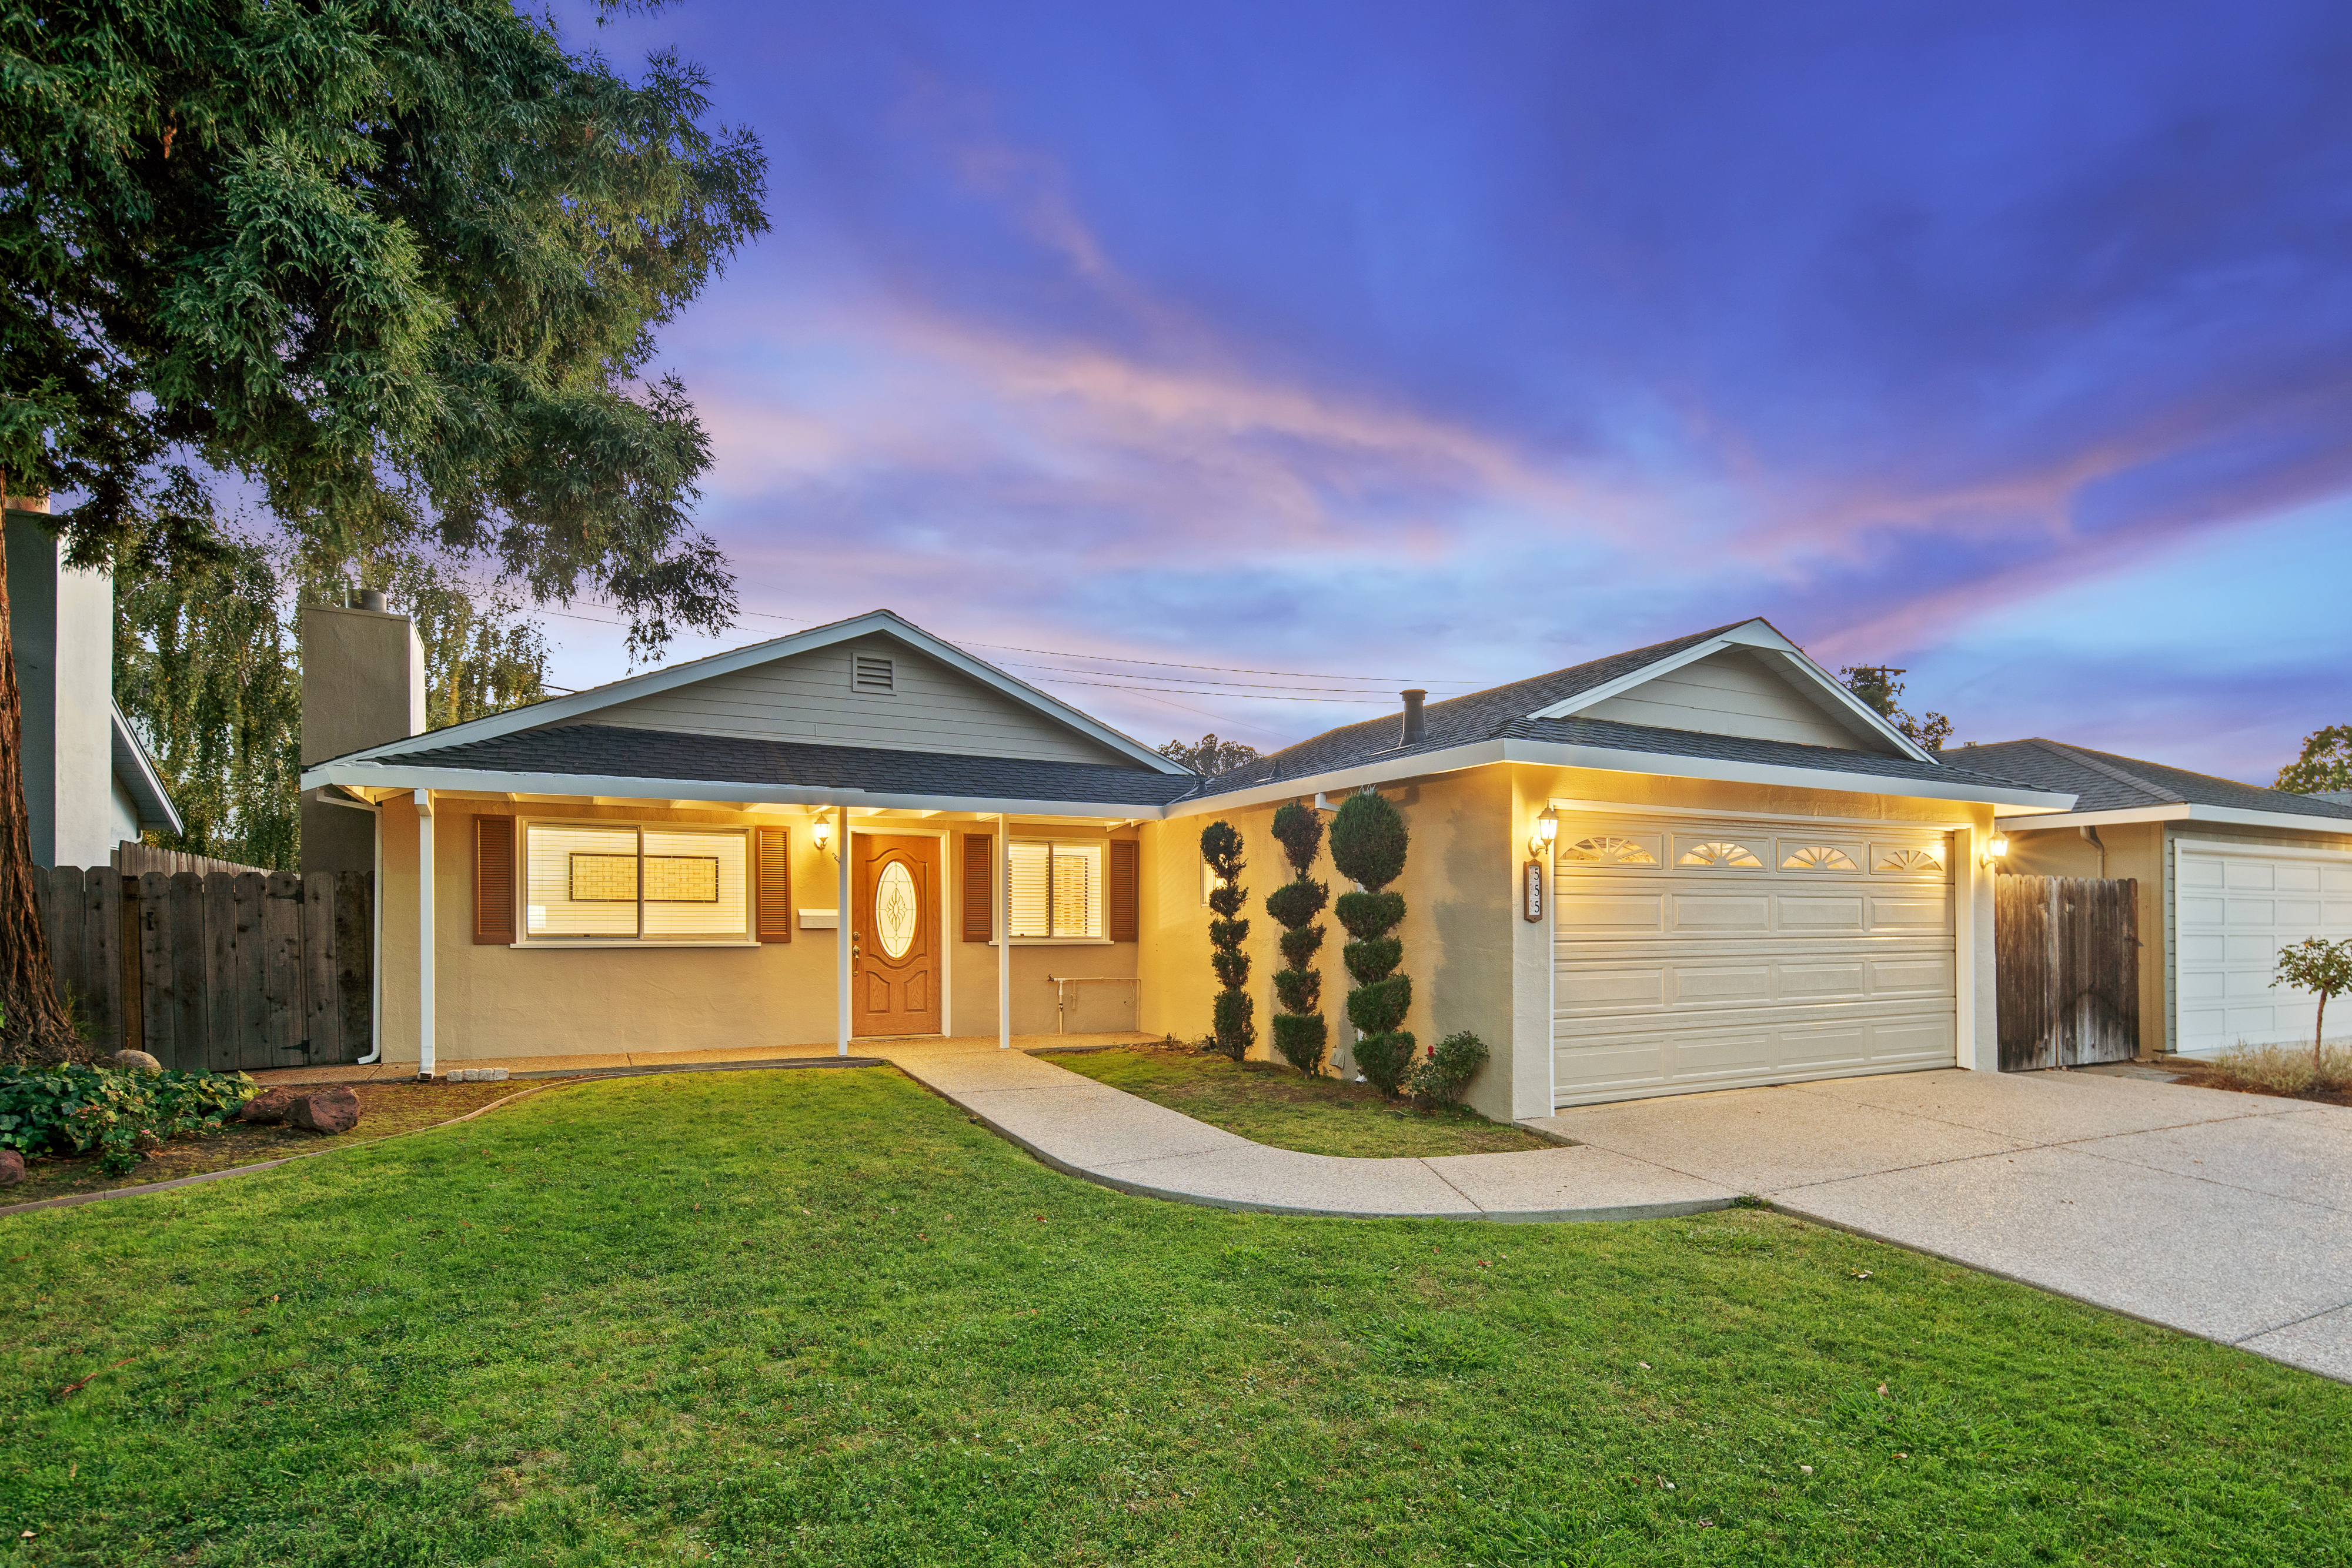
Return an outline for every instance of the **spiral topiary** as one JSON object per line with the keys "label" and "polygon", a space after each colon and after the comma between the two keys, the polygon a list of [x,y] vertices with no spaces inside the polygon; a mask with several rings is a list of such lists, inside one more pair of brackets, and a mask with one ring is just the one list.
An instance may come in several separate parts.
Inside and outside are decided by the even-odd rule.
{"label": "spiral topiary", "polygon": [[1402,940],[1391,934],[1406,914],[1402,895],[1382,890],[1403,871],[1410,841],[1406,827],[1393,804],[1373,792],[1350,797],[1341,807],[1330,828],[1330,852],[1335,867],[1360,887],[1337,899],[1334,912],[1351,938],[1343,948],[1343,960],[1356,985],[1347,999],[1348,1018],[1360,1033],[1354,1054],[1360,1071],[1385,1097],[1395,1098],[1412,1065],[1416,1038],[1399,1027],[1411,1009],[1411,976],[1395,972],[1402,958]]}
{"label": "spiral topiary", "polygon": [[1271,829],[1294,873],[1293,880],[1266,897],[1267,913],[1285,928],[1279,943],[1286,967],[1273,977],[1278,1009],[1273,1019],[1274,1045],[1283,1058],[1304,1074],[1319,1074],[1328,1047],[1327,1022],[1319,1010],[1321,975],[1309,965],[1327,935],[1321,925],[1313,923],[1328,903],[1328,886],[1307,875],[1320,848],[1325,830],[1319,813],[1292,801],[1276,811]]}
{"label": "spiral topiary", "polygon": [[1246,865],[1241,834],[1222,819],[1204,828],[1201,839],[1201,852],[1218,883],[1208,897],[1213,917],[1209,926],[1213,968],[1222,987],[1213,1003],[1213,1030],[1209,1048],[1238,1063],[1255,1042],[1254,1003],[1246,989],[1251,960],[1243,950],[1251,923],[1237,917],[1245,904],[1246,891],[1238,881]]}

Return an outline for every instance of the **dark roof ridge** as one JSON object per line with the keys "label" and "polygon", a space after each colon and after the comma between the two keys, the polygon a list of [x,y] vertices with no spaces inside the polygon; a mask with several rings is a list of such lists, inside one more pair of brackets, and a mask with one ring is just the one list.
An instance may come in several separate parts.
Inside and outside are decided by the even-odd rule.
{"label": "dark roof ridge", "polygon": [[2180,799],[2180,791],[2168,790],[2141,777],[2102,760],[2101,754],[2095,754],[2043,737],[2035,737],[2034,744],[2046,747],[2067,758],[2077,762],[2117,781],[2140,789],[2158,801]]}

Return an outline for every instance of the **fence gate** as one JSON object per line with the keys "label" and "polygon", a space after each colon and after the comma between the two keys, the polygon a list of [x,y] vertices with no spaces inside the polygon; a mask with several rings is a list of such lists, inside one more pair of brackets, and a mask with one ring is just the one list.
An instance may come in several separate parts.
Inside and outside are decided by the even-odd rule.
{"label": "fence gate", "polygon": [[59,867],[34,873],[59,988],[104,1050],[147,1050],[168,1068],[247,1071],[353,1061],[367,1052],[372,1032],[372,888],[366,873],[149,873],[128,877],[110,868]]}
{"label": "fence gate", "polygon": [[2002,875],[1995,878],[1995,932],[1999,1061],[2002,1071],[2021,1071],[2131,1060],[2139,1052],[2139,999],[2136,880]]}

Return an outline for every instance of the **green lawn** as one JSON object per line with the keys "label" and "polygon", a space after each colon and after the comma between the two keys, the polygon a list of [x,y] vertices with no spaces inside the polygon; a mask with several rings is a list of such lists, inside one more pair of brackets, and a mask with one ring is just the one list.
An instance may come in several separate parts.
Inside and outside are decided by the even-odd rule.
{"label": "green lawn", "polygon": [[209,1564],[933,1563],[2333,1563],[2352,1546],[2352,1389],[1914,1255],[1756,1210],[1640,1224],[1548,1227],[1257,1217],[1134,1198],[1050,1172],[890,1071],[662,1076],[566,1086],[473,1123],[212,1186],[2,1220],[7,1375],[0,1383],[0,1563]]}
{"label": "green lawn", "polygon": [[1552,1142],[1518,1127],[1496,1124],[1462,1108],[1426,1110],[1384,1101],[1370,1086],[1304,1076],[1284,1063],[1254,1061],[1240,1064],[1192,1049],[1149,1049],[1054,1053],[1054,1063],[1262,1144],[1329,1156],[1417,1157],[1555,1147]]}

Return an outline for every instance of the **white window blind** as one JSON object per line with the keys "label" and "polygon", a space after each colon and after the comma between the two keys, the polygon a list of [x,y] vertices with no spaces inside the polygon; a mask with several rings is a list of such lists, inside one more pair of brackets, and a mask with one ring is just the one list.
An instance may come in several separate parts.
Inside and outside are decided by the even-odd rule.
{"label": "white window blind", "polygon": [[617,826],[531,823],[525,826],[526,939],[717,940],[749,937],[749,858],[746,836],[739,831],[700,831]]}
{"label": "white window blind", "polygon": [[1106,852],[1104,844],[1015,841],[1008,846],[1008,881],[1011,935],[1016,937],[1100,939],[1104,933],[1104,877]]}

